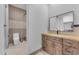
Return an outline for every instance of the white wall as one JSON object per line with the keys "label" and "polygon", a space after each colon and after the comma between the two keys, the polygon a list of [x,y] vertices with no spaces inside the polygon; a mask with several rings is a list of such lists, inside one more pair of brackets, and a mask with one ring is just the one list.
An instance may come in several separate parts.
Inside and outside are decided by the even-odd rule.
{"label": "white wall", "polygon": [[74,13],[74,24],[79,24],[79,5],[73,4],[51,4],[53,5],[49,5],[48,10],[49,15],[48,13],[49,17],[50,17],[61,14],[67,12],[72,11],[73,9]]}
{"label": "white wall", "polygon": [[27,28],[28,32],[27,30],[28,35],[27,39],[28,49],[28,54],[30,54],[39,49],[43,46],[42,45],[41,33],[47,31],[47,26],[48,16],[48,12],[47,5],[41,5],[37,4],[39,5],[36,4],[34,5],[28,5],[28,14],[30,14],[26,16],[28,16],[28,30]]}

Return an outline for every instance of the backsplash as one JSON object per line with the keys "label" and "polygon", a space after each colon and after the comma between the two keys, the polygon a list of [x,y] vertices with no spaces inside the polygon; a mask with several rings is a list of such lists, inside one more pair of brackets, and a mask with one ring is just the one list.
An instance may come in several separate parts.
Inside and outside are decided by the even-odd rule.
{"label": "backsplash", "polygon": [[79,35],[79,27],[74,27],[74,33],[77,35]]}
{"label": "backsplash", "polygon": [[74,27],[74,32],[79,32],[79,27]]}
{"label": "backsplash", "polygon": [[[59,32],[59,34],[68,35],[78,35],[79,37],[79,27],[74,27],[73,30],[73,32]],[[52,32],[52,33],[56,34],[56,31]]]}
{"label": "backsplash", "polygon": [[59,32],[59,34],[71,35],[79,35],[79,27],[74,27],[73,30],[73,32]]}

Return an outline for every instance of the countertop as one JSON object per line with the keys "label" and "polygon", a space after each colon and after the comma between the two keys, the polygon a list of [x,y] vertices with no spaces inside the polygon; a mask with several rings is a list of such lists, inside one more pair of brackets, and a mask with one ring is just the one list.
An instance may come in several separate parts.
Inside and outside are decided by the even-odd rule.
{"label": "countertop", "polygon": [[49,32],[44,32],[46,33],[42,33],[42,35],[54,36],[55,37],[66,39],[74,40],[79,41],[79,36],[77,35],[78,36],[74,35],[69,35],[57,34]]}

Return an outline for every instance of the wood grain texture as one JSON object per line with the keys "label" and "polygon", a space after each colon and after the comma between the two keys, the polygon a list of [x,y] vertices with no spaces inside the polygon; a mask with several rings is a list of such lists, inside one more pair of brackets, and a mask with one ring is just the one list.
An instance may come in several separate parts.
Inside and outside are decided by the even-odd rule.
{"label": "wood grain texture", "polygon": [[79,36],[77,35],[67,35],[57,34],[59,35],[48,32],[46,32],[41,35],[46,35],[56,37],[66,39],[70,40],[79,41]]}
{"label": "wood grain texture", "polygon": [[[52,55],[79,55],[79,40],[78,39],[76,39],[77,37],[74,38],[74,39],[72,39],[70,38],[71,36],[65,36],[65,35],[56,35],[56,34],[55,35],[50,33],[50,34],[49,33],[47,34],[47,33],[44,33],[42,36],[44,38],[42,38],[43,41],[42,42],[43,43],[43,46],[44,48],[43,49],[48,53]],[[62,37],[62,36],[64,36]],[[67,38],[66,38],[67,37]],[[68,39],[69,38],[69,39]],[[76,39],[76,40],[75,39]]]}
{"label": "wood grain texture", "polygon": [[52,37],[44,35],[42,36],[42,40],[43,50],[44,50],[48,53],[52,55],[61,55],[62,53],[62,40],[55,37]]}

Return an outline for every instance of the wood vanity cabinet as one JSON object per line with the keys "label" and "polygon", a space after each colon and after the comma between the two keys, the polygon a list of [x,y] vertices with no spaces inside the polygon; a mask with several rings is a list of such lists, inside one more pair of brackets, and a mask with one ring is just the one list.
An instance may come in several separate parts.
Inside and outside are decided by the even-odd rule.
{"label": "wood vanity cabinet", "polygon": [[44,50],[48,53],[52,55],[79,55],[79,41],[67,39],[65,38],[53,37],[55,36],[42,35],[42,46],[43,50]]}
{"label": "wood vanity cabinet", "polygon": [[44,35],[41,37],[43,37],[42,41],[43,39],[42,43],[43,42],[42,46],[43,44],[43,50],[44,50],[48,53],[52,55],[61,55],[62,53],[62,40],[60,38],[54,37]]}

